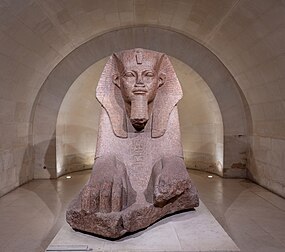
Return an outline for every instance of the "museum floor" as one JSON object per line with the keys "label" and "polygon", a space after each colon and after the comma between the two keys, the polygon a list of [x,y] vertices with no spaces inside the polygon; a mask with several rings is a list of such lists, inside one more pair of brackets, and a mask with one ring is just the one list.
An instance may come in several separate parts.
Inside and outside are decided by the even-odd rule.
{"label": "museum floor", "polygon": [[[208,178],[209,174],[197,171],[190,171],[191,177],[198,189],[199,193],[201,199],[225,230],[235,242],[242,252],[277,252],[285,251],[285,199],[281,198],[259,186],[247,180],[237,179],[222,179],[216,176],[212,178]],[[90,170],[71,174],[72,178],[62,177],[56,180],[36,180],[24,185],[10,193],[0,198],[0,252],[6,252],[18,251],[27,252],[34,252],[44,251],[64,223],[64,214],[67,205],[88,178]]]}

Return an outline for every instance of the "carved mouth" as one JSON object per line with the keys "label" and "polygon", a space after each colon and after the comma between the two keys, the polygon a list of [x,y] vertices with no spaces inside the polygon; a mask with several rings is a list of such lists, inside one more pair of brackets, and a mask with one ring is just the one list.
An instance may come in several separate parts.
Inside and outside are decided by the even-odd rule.
{"label": "carved mouth", "polygon": [[132,91],[134,95],[135,94],[143,94],[147,93],[147,90],[145,89],[136,89]]}

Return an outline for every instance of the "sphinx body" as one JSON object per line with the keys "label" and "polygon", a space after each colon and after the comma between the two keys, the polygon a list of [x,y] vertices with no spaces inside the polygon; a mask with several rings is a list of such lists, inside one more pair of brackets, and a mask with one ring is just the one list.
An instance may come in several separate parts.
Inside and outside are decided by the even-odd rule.
{"label": "sphinx body", "polygon": [[78,196],[70,204],[66,217],[68,223],[75,229],[110,238],[117,238],[128,232],[133,232],[146,227],[166,215],[179,211],[199,206],[199,201],[196,189],[192,184],[184,163],[181,143],[177,105],[182,96],[182,90],[173,68],[166,55],[148,50],[140,49],[133,49],[113,54],[107,63],[102,74],[95,94],[102,107],[95,159],[91,177]]}

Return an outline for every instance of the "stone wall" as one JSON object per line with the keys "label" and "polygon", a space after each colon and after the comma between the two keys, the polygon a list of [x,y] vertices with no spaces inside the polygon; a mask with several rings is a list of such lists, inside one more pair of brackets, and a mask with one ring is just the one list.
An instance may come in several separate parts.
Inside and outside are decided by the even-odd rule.
{"label": "stone wall", "polygon": [[65,173],[91,168],[94,162],[95,152],[101,107],[95,97],[95,90],[101,74],[108,58],[105,58],[90,67],[78,77],[68,91],[63,101],[58,114],[56,129],[56,149],[57,175],[59,176]]}

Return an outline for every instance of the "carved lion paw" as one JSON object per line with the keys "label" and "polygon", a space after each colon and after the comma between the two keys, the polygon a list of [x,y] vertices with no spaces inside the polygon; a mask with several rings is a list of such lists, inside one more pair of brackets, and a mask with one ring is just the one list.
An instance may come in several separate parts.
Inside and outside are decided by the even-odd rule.
{"label": "carved lion paw", "polygon": [[150,194],[152,190],[152,198],[151,200],[155,206],[162,207],[167,204],[173,201],[191,187],[191,181],[185,166],[184,161],[182,158],[174,156],[170,157],[165,157],[155,163],[152,173],[152,177],[147,190],[145,194],[150,200],[149,192]]}
{"label": "carved lion paw", "polygon": [[81,208],[88,212],[99,212],[103,213],[116,212],[120,211],[129,206],[135,202],[136,192],[132,189],[126,170],[125,165],[120,161],[113,156],[107,156],[96,159],[93,169],[91,177],[87,184],[83,189],[81,193]]}

